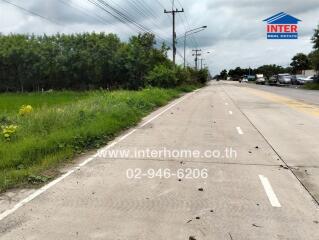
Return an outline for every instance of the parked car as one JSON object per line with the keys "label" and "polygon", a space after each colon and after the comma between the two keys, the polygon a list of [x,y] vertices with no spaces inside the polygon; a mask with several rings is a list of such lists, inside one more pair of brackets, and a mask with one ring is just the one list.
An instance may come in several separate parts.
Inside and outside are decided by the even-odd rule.
{"label": "parked car", "polygon": [[292,76],[292,84],[302,85],[308,82],[310,82],[314,81],[314,77],[313,76],[309,76],[307,77],[303,75],[294,75],[296,76]]}
{"label": "parked car", "polygon": [[289,74],[278,74],[277,77],[277,83],[280,84],[291,84],[292,82],[292,76]]}
{"label": "parked car", "polygon": [[242,79],[242,82],[247,83],[248,82],[248,78],[246,77]]}
{"label": "parked car", "polygon": [[266,81],[263,74],[256,74],[256,84],[265,84]]}
{"label": "parked car", "polygon": [[306,77],[303,81],[303,84],[311,82],[314,82],[315,80],[315,76],[310,76]]}
{"label": "parked car", "polygon": [[269,78],[267,82],[269,85],[276,85],[277,81],[277,77],[275,76],[273,76]]}
{"label": "parked car", "polygon": [[240,84],[242,82],[248,82],[248,80],[247,75],[245,75],[239,80]]}
{"label": "parked car", "polygon": [[292,75],[291,77],[291,81],[293,85],[299,85],[299,83],[300,85],[299,80],[305,76],[301,75]]}

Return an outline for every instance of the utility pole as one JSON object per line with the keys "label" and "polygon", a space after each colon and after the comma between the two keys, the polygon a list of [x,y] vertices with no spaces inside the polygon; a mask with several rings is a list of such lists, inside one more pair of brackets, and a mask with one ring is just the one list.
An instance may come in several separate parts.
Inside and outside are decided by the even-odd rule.
{"label": "utility pole", "polygon": [[202,58],[200,59],[201,63],[201,71],[203,68],[203,61],[206,59]]}
{"label": "utility pole", "polygon": [[173,62],[175,67],[176,57],[176,39],[175,22],[175,15],[176,13],[180,13],[184,12],[184,9],[180,10],[179,11],[176,7],[176,9],[174,9],[174,3],[173,1],[172,11],[167,11],[165,8],[164,13],[167,14],[172,14],[173,18]]}
{"label": "utility pole", "polygon": [[195,69],[198,70],[198,57],[202,55],[198,52],[201,52],[203,50],[199,49],[191,50],[196,53],[192,55],[195,56]]}

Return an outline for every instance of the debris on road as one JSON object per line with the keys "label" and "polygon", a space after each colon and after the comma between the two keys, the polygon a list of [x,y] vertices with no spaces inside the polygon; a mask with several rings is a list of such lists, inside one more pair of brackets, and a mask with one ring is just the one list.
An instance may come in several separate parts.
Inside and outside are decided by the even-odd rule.
{"label": "debris on road", "polygon": [[229,233],[230,239],[233,240],[231,233]]}
{"label": "debris on road", "polygon": [[280,165],[280,169],[281,168],[288,170],[289,168],[289,167],[282,165]]}
{"label": "debris on road", "polygon": [[261,228],[261,226],[254,224],[252,224],[252,226],[257,228]]}

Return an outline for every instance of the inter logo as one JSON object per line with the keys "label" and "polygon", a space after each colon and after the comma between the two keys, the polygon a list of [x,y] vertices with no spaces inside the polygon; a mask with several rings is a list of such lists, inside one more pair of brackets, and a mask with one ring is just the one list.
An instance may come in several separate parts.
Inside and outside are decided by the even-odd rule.
{"label": "inter logo", "polygon": [[264,20],[262,21],[267,22],[267,39],[298,39],[298,24],[301,20],[298,19],[286,13],[282,12],[275,15]]}

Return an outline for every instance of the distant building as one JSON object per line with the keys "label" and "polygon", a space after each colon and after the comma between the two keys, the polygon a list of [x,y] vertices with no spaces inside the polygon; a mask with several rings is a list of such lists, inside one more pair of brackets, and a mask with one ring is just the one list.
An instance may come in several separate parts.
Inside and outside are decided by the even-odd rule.
{"label": "distant building", "polygon": [[308,70],[303,70],[302,69],[301,74],[307,77],[310,76],[314,76],[318,74],[319,73],[312,69]]}

